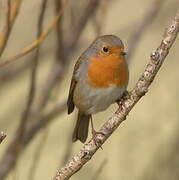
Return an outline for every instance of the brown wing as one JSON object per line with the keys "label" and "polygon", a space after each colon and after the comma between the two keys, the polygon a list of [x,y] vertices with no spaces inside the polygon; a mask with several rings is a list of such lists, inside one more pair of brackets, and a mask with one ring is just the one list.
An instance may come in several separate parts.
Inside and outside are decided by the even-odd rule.
{"label": "brown wing", "polygon": [[74,92],[77,82],[77,80],[75,78],[75,74],[80,66],[81,63],[83,59],[81,56],[76,63],[75,65],[73,74],[70,87],[68,98],[67,103],[68,110],[68,114],[72,113],[74,109],[75,106],[73,100],[73,96]]}
{"label": "brown wing", "polygon": [[67,103],[68,110],[68,114],[72,113],[74,109],[75,106],[73,100],[73,95],[76,85],[77,81],[73,78],[72,78],[69,92]]}

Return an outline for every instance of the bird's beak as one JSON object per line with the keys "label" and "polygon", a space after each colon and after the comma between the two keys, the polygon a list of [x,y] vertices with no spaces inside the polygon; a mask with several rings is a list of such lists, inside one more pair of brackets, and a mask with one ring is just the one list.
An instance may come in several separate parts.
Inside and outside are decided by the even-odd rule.
{"label": "bird's beak", "polygon": [[125,56],[123,55],[128,55],[126,54],[128,53],[124,52],[124,48],[122,47],[109,47],[112,52],[115,53]]}
{"label": "bird's beak", "polygon": [[112,52],[117,53],[123,51],[125,49],[123,47],[113,46],[114,47],[109,47],[109,48]]}

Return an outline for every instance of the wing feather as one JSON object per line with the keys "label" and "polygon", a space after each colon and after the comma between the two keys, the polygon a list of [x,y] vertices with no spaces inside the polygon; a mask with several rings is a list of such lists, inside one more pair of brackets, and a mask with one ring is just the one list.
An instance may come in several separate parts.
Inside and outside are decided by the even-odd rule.
{"label": "wing feather", "polygon": [[72,113],[74,109],[75,105],[73,99],[74,92],[77,82],[78,82],[76,78],[75,79],[75,75],[79,68],[83,60],[83,59],[81,56],[76,63],[74,69],[72,78],[69,92],[67,103],[68,110],[68,114]]}
{"label": "wing feather", "polygon": [[72,113],[74,109],[75,106],[73,100],[73,95],[76,85],[77,81],[73,78],[72,78],[69,92],[68,100],[67,100],[68,114]]}

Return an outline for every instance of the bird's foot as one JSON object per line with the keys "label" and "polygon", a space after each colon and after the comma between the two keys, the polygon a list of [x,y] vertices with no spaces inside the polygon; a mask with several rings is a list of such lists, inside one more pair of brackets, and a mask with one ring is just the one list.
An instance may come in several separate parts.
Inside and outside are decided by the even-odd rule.
{"label": "bird's foot", "polygon": [[123,101],[124,101],[130,97],[131,92],[126,90],[123,94],[121,98],[116,101],[119,106],[121,106]]}

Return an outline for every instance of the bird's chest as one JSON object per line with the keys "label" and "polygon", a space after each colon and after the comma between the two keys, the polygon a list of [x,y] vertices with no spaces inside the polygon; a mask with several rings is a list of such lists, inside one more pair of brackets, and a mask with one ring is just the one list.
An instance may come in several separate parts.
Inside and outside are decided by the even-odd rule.
{"label": "bird's chest", "polygon": [[90,62],[87,74],[88,74],[87,78],[89,85],[95,88],[106,88],[110,86],[110,85],[114,85],[118,87],[122,87],[128,83],[128,69],[127,65],[123,59],[116,55],[110,55],[112,56],[105,57],[101,59],[94,58],[90,60]]}

